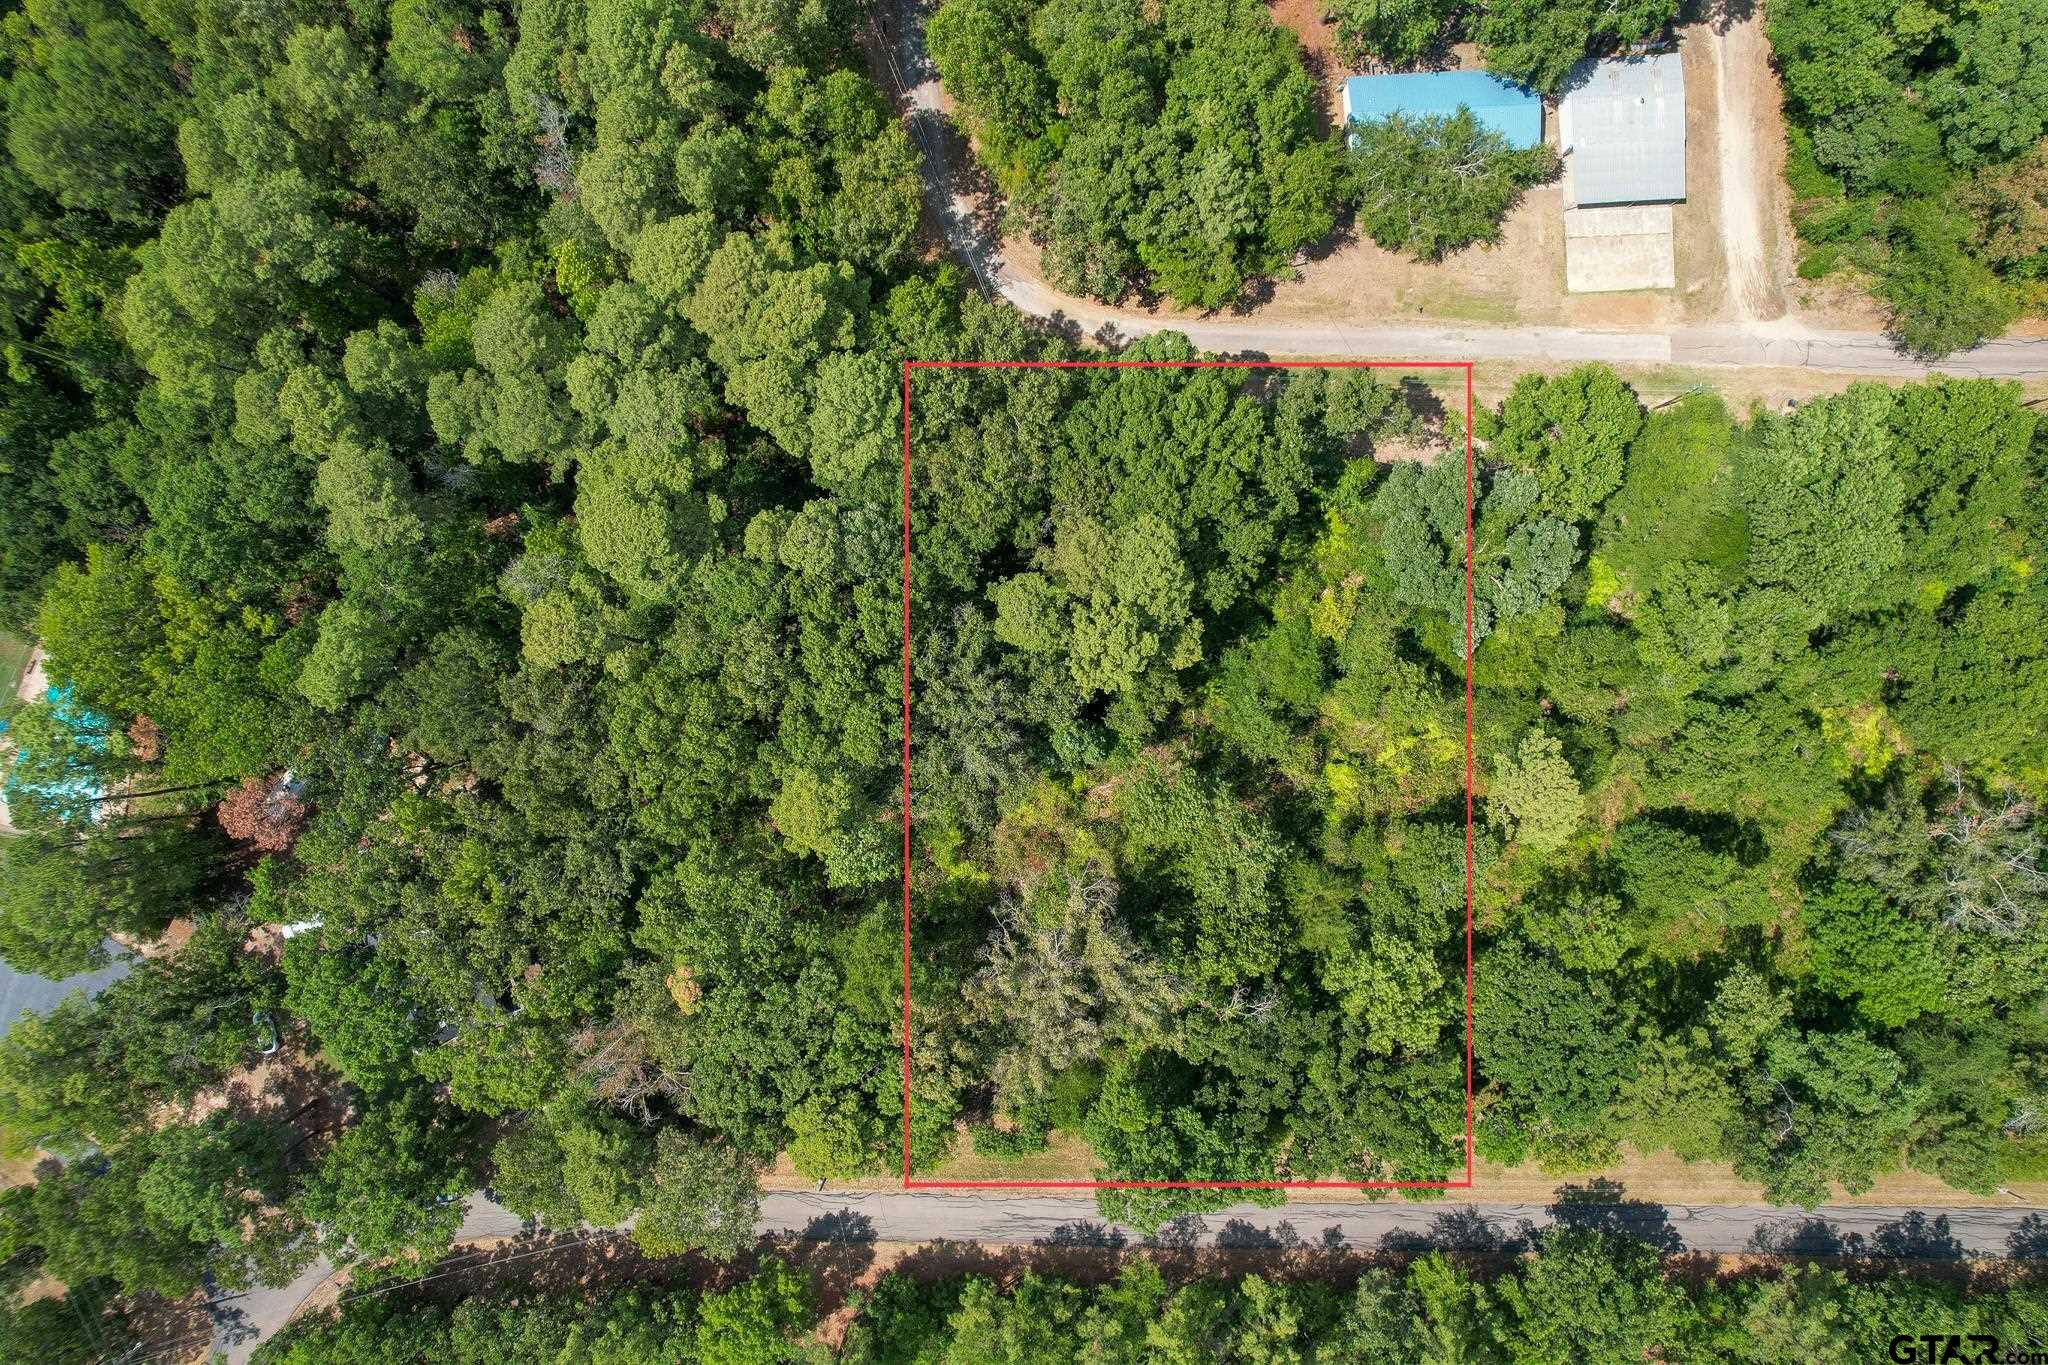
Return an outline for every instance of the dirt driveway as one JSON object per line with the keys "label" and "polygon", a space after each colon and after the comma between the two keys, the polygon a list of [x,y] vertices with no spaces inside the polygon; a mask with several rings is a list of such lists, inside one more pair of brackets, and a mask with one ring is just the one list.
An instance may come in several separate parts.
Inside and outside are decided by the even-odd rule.
{"label": "dirt driveway", "polygon": [[[1761,13],[1754,11],[1741,20],[1697,25],[1692,31],[1701,59],[1689,63],[1702,77],[1711,74],[1715,116],[1712,127],[1714,177],[1719,235],[1725,267],[1722,295],[1726,315],[1741,322],[1781,318],[1785,310],[1773,266],[1779,226],[1784,138],[1779,90],[1770,70]],[[1705,147],[1694,153],[1704,159]]]}

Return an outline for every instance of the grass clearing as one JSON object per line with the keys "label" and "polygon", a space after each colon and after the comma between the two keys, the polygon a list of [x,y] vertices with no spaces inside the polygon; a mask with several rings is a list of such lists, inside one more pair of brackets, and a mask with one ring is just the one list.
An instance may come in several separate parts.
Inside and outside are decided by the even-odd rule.
{"label": "grass clearing", "polygon": [[0,681],[4,681],[5,696],[12,697],[17,692],[34,649],[33,645],[5,632],[0,632]]}

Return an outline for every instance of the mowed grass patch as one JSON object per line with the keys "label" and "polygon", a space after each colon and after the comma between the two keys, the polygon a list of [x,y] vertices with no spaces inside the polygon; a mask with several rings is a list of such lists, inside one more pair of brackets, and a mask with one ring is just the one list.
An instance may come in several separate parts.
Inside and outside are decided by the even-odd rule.
{"label": "mowed grass patch", "polygon": [[16,694],[34,649],[33,644],[23,641],[8,633],[0,632],[0,680],[4,680],[5,696],[11,697]]}

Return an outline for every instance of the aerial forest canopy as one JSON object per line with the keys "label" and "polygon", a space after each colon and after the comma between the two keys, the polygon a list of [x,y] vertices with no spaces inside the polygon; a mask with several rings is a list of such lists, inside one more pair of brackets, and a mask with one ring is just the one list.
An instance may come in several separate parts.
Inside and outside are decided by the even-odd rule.
{"label": "aerial forest canopy", "polygon": [[1769,36],[1784,82],[1792,133],[1788,177],[1804,249],[1799,274],[1816,279],[1849,265],[1868,275],[1891,310],[1893,334],[1913,351],[1940,356],[1998,334],[2022,314],[2048,314],[2048,2],[2013,0],[1979,9],[1792,0],[1769,9]]}
{"label": "aerial forest canopy", "polygon": [[[0,1127],[72,1161],[0,1199],[9,1266],[164,1297],[290,1277],[312,1254],[424,1269],[479,1186],[552,1227],[622,1223],[653,1253],[751,1246],[757,1173],[780,1157],[807,1179],[901,1170],[901,360],[1059,359],[1080,353],[919,250],[917,155],[846,42],[858,15],[831,5],[403,1],[345,6],[39,0],[7,14],[6,317],[0,619],[45,647],[55,699],[13,710],[15,837],[0,844],[0,953],[20,968],[63,975],[183,920],[175,948],[0,1041]],[[2048,1167],[2048,887],[2038,866],[2048,615],[2040,542],[2042,436],[2014,386],[1946,379],[1738,416],[1709,394],[1648,410],[1612,372],[1527,377],[1478,414],[1473,598],[1478,1156],[1592,1170],[1633,1146],[1726,1161],[1778,1198],[1811,1201],[1904,1164],[1978,1192]],[[918,372],[913,438],[913,1168],[1067,1154],[1078,1178],[1439,1178],[1464,1171],[1465,483],[1462,395],[1359,372]],[[274,1036],[342,1099],[314,1116],[227,1104]],[[1249,196],[1228,270],[1259,260],[1289,180],[1249,189],[1227,145],[1202,152]],[[1150,1227],[1214,1193],[1107,1194],[1104,1209]],[[1318,175],[1282,81],[1264,126]],[[1260,86],[1241,67],[1203,76],[1238,101]],[[1170,334],[1126,354],[1192,358]]]}
{"label": "aerial forest canopy", "polygon": [[[706,1292],[601,1289],[593,1295],[535,1293],[524,1285],[465,1298],[451,1307],[388,1295],[356,1299],[332,1319],[308,1316],[258,1358],[262,1365],[347,1365],[388,1355],[398,1342],[424,1360],[491,1365],[523,1352],[529,1360],[565,1356],[665,1365],[813,1360],[875,1365],[891,1362],[1001,1361],[1009,1365],[1055,1365],[1075,1359],[1165,1363],[1213,1360],[1331,1365],[1357,1361],[1463,1361],[1478,1365],[1560,1365],[1572,1361],[1693,1360],[1766,1365],[1802,1358],[1885,1359],[1895,1337],[1995,1339],[2021,1354],[2048,1339],[2048,1291],[2027,1281],[1960,1285],[1937,1279],[1853,1278],[1838,1267],[1793,1263],[1768,1276],[1673,1274],[1650,1244],[1627,1235],[1565,1225],[1539,1235],[1533,1258],[1491,1257],[1472,1265],[1431,1250],[1400,1266],[1364,1265],[1339,1253],[1314,1270],[1320,1278],[1221,1277],[1184,1254],[1131,1255],[1107,1283],[1084,1284],[1056,1273],[930,1278],[897,1269],[854,1298],[843,1337],[828,1347],[805,1335],[826,1309],[811,1298],[806,1276],[771,1258],[749,1279]],[[1514,1241],[1497,1237],[1485,1250],[1514,1249]]]}

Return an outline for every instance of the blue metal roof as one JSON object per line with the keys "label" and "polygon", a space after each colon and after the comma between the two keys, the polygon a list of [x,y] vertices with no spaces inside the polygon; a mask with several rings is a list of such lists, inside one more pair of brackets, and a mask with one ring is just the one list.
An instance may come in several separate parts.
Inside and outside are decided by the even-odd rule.
{"label": "blue metal roof", "polygon": [[1542,141],[1542,103],[1531,90],[1479,70],[1349,77],[1344,86],[1344,112],[1347,120],[1376,121],[1397,113],[1411,118],[1454,114],[1461,106],[1470,109],[1480,124],[1501,134],[1512,148],[1527,149]]}

